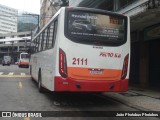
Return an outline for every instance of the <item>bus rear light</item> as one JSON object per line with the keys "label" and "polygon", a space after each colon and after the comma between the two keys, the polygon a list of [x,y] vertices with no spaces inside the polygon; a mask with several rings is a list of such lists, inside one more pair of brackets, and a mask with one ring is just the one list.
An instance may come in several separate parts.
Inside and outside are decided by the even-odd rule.
{"label": "bus rear light", "polygon": [[64,51],[60,48],[59,49],[59,72],[62,77],[66,78],[67,76],[67,66],[66,55]]}
{"label": "bus rear light", "polygon": [[124,61],[123,66],[121,79],[125,79],[127,75],[128,68],[129,54],[127,54],[124,59]]}

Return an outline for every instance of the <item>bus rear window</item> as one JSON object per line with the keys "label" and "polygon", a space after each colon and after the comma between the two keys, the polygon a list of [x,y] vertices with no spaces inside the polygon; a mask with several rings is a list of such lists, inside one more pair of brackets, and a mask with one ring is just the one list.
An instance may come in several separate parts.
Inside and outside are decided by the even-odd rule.
{"label": "bus rear window", "polygon": [[68,13],[67,28],[67,34],[71,40],[73,40],[77,42],[82,42],[91,43],[95,42],[104,43],[121,43],[121,44],[125,42],[126,40],[126,19],[125,19],[126,17],[111,15],[95,13],[91,12],[76,11],[72,11]]}
{"label": "bus rear window", "polygon": [[24,59],[29,58],[29,55],[27,54],[21,54],[21,58]]}

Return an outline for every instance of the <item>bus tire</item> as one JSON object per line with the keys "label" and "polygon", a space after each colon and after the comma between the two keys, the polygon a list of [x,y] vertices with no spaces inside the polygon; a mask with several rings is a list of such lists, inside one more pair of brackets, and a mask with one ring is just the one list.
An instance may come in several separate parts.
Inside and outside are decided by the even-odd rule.
{"label": "bus tire", "polygon": [[29,67],[30,69],[31,80],[34,81],[34,78],[32,76],[32,66]]}
{"label": "bus tire", "polygon": [[44,88],[42,87],[41,76],[41,71],[39,71],[38,78],[38,89],[40,93],[44,93]]}
{"label": "bus tire", "polygon": [[30,66],[30,74],[32,77],[32,66]]}

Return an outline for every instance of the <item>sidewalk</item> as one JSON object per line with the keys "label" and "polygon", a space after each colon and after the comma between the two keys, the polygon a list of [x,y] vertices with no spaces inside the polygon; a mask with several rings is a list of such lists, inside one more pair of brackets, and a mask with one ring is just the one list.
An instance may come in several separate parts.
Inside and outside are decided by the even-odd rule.
{"label": "sidewalk", "polygon": [[120,93],[102,93],[106,96],[112,97],[115,100],[122,103],[126,104],[130,106],[138,109],[144,111],[160,111],[160,90],[158,91],[153,90],[143,89],[136,87],[129,87],[129,88],[128,92]]}

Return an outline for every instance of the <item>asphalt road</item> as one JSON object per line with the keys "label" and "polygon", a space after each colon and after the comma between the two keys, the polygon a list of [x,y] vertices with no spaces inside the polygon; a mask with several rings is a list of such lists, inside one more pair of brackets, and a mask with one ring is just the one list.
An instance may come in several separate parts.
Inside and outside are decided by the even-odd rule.
{"label": "asphalt road", "polygon": [[[100,94],[82,93],[67,93],[55,94],[51,92],[47,92],[43,94],[38,92],[38,88],[36,83],[30,79],[29,74],[29,69],[27,68],[20,68],[19,69],[17,65],[12,65],[10,66],[0,66],[0,111],[57,111],[61,112],[62,111],[71,111],[70,113],[70,117],[55,117],[54,119],[77,120],[82,120],[82,119],[86,120],[101,119],[123,119],[121,118],[128,120],[135,119],[148,120],[152,119],[153,120],[158,120],[158,118],[152,117],[121,117],[112,117],[106,118],[108,117],[81,117],[79,116],[75,117],[71,117],[77,114],[75,111],[79,111],[78,115],[88,114],[87,111],[137,111],[137,109],[133,108],[130,107],[124,104],[118,102],[108,97],[104,96]],[[0,120],[35,120],[33,119],[40,120],[53,120],[53,118],[49,117],[43,118],[27,118],[21,117],[23,118],[0,118]]]}

